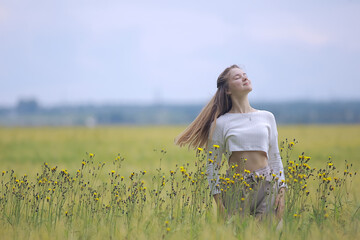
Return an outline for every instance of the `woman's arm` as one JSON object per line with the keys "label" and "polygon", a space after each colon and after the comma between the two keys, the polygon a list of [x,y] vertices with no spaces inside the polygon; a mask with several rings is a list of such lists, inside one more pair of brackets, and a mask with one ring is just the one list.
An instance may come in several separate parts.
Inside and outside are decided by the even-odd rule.
{"label": "woman's arm", "polygon": [[[225,152],[225,148],[223,132],[223,125],[217,120],[211,139],[208,140],[207,149],[207,157],[206,161],[207,165],[207,169],[206,170],[211,194],[213,195],[221,193],[220,189],[219,172],[221,164],[222,158],[223,153]],[[213,127],[214,121],[211,126],[211,128]]]}
{"label": "woman's arm", "polygon": [[276,174],[276,178],[278,178],[278,186],[279,190],[284,188],[288,188],[286,184],[285,179],[284,171],[282,161],[279,150],[278,143],[278,133],[275,119],[274,115],[271,113],[269,121],[270,125],[270,132],[268,158],[269,156],[268,162],[270,167],[273,171],[274,174]]}
{"label": "woman's arm", "polygon": [[[224,124],[224,122],[220,121],[212,122],[211,129],[214,127],[213,133],[212,134],[208,141],[207,148],[207,176],[209,184],[210,190],[210,194],[214,197],[220,216],[225,217],[225,208],[222,199],[220,185],[219,171],[221,166],[222,157],[225,152]],[[215,123],[215,128],[214,126]]]}

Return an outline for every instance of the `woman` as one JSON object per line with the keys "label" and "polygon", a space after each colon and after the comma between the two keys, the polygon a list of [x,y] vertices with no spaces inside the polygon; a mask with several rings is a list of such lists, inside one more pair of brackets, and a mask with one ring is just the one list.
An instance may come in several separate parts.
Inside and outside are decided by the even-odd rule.
{"label": "woman", "polygon": [[[236,212],[243,213],[247,211],[261,219],[264,214],[275,213],[278,220],[281,220],[284,211],[286,186],[283,171],[283,167],[278,147],[276,122],[272,113],[262,110],[257,110],[251,107],[248,100],[248,93],[252,91],[251,82],[244,71],[236,65],[232,65],[224,70],[217,79],[217,90],[215,95],[183,133],[178,136],[175,143],[181,146],[188,144],[190,148],[205,147],[208,151],[207,172],[210,190],[222,215],[227,211],[229,215]],[[225,177],[220,182],[219,169],[223,154],[227,159],[230,167]],[[233,178],[240,175],[240,184],[234,184]],[[228,181],[233,185],[223,185]]]}

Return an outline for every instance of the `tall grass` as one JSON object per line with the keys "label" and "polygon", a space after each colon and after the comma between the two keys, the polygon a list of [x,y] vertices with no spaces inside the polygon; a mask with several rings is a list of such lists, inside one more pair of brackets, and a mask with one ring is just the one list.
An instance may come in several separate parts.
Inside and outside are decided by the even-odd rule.
{"label": "tall grass", "polygon": [[[16,239],[24,231],[29,233],[35,231],[35,236],[42,235],[91,239],[104,234],[110,238],[117,237],[135,239],[143,237],[149,239],[184,237],[196,239],[209,232],[215,237],[221,229],[230,229],[230,232],[223,230],[228,237],[245,238],[256,234],[260,229],[269,236],[285,235],[297,239],[314,237],[313,232],[330,226],[343,234],[358,235],[357,229],[359,221],[358,205],[350,194],[352,178],[356,173],[351,170],[351,164],[345,162],[345,168],[336,167],[330,158],[323,168],[315,169],[310,166],[311,158],[303,155],[291,159],[291,152],[296,143],[281,142],[281,152],[286,163],[285,168],[286,181],[289,187],[286,198],[286,209],[284,217],[284,230],[276,231],[277,223],[271,215],[259,223],[251,214],[229,216],[232,218],[223,219],[217,215],[209,189],[205,172],[206,164],[206,155],[201,148],[197,152],[197,157],[190,163],[174,166],[173,170],[165,171],[161,168],[128,173],[121,172],[125,159],[119,155],[111,163],[97,162],[94,153],[88,154],[88,158],[80,163],[77,170],[70,171],[43,163],[41,172],[37,173],[35,179],[29,179],[26,175],[17,177],[14,170],[1,172],[0,203],[2,230]],[[232,179],[225,179],[223,174],[224,185],[235,184]],[[242,178],[243,174],[235,175],[233,179]],[[161,150],[162,155],[166,154],[166,150]],[[228,167],[225,161],[223,167]],[[307,190],[312,188],[316,191]]]}
{"label": "tall grass", "polygon": [[[218,216],[216,207],[209,192],[205,168],[207,159],[204,151],[187,152],[179,156],[182,160],[173,159],[173,150],[153,148],[156,141],[133,146],[139,150],[139,159],[146,158],[136,164],[130,158],[114,154],[112,161],[103,161],[97,154],[87,153],[83,159],[66,164],[54,161],[46,161],[41,164],[34,161],[28,175],[18,173],[16,163],[13,168],[3,167],[0,173],[0,226],[1,237],[5,239],[96,239],[100,238],[153,239],[197,239],[204,238],[217,239],[274,238],[293,239],[323,238],[336,239],[341,238],[358,238],[360,213],[356,185],[359,181],[356,174],[356,163],[346,156],[342,160],[327,154],[322,160],[298,149],[303,145],[295,140],[280,142],[280,146],[286,180],[289,188],[286,194],[286,208],[281,231],[277,230],[277,221],[270,216],[259,222],[251,215],[242,216],[235,214],[223,219]],[[243,176],[238,174],[232,179],[226,179],[224,173],[229,166],[224,161],[221,172],[224,186],[233,184]],[[16,137],[8,137],[6,141],[11,145]],[[45,139],[50,137],[43,133],[36,138]],[[166,135],[164,130],[160,136],[173,137],[173,133]],[[125,135],[129,141],[135,144],[130,135]],[[82,141],[89,141],[87,133]],[[146,156],[145,151],[151,151],[151,155]],[[175,130],[167,127],[166,132]],[[50,141],[47,146],[56,145]],[[81,142],[81,136],[76,140]]]}

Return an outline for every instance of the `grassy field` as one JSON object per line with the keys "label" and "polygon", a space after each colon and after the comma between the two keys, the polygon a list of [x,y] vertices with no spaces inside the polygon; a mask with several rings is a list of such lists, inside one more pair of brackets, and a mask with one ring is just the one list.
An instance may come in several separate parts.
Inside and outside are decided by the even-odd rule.
{"label": "grassy field", "polygon": [[[91,129],[78,127],[44,128],[0,128],[0,171],[8,171],[2,179],[2,210],[0,232],[9,238],[19,239],[58,238],[80,239],[121,237],[129,239],[144,238],[209,238],[223,239],[256,237],[268,240],[270,234],[281,234],[276,237],[298,239],[327,237],[334,240],[339,237],[352,238],[359,237],[359,192],[355,186],[360,183],[357,175],[350,178],[339,188],[347,188],[345,192],[341,192],[329,207],[338,210],[329,210],[328,217],[317,217],[315,211],[321,208],[316,199],[316,190],[330,192],[319,188],[315,181],[307,187],[313,200],[305,202],[312,210],[305,211],[301,210],[303,203],[288,196],[288,204],[294,204],[299,207],[286,214],[283,233],[274,232],[274,226],[270,224],[260,225],[250,218],[245,221],[237,219],[238,223],[218,222],[214,206],[211,206],[212,199],[207,198],[204,194],[197,196],[204,203],[197,203],[193,194],[189,190],[189,201],[198,207],[199,213],[188,207],[185,200],[169,198],[164,185],[162,198],[152,194],[150,190],[158,191],[162,189],[162,176],[167,187],[172,183],[181,183],[181,175],[179,166],[186,166],[191,177],[202,171],[193,165],[200,160],[195,155],[196,151],[177,147],[173,143],[176,137],[185,127],[162,126],[134,127],[124,126],[120,127],[99,127]],[[317,169],[326,168],[331,155],[331,161],[340,171],[339,176],[343,176],[345,159],[352,165],[352,174],[360,168],[360,125],[291,126],[279,126],[279,143],[286,140],[296,143],[292,150],[290,159],[297,160],[302,153],[311,157],[309,164]],[[4,203],[4,193],[12,192],[3,183],[7,181],[17,189],[16,181],[10,173],[13,169],[18,179],[26,173],[28,181],[37,182],[39,173],[44,173],[44,162],[49,166],[46,181],[64,176],[66,186],[73,190],[68,175],[80,180],[92,181],[90,173],[99,175],[92,188],[103,189],[103,197],[97,200],[104,206],[93,205],[89,211],[90,215],[83,215],[88,209],[77,203],[70,204],[67,200],[60,206],[59,202],[50,205],[62,213],[53,213],[46,206],[56,197],[44,194],[41,211],[49,217],[31,218],[39,212],[33,213],[29,206],[15,201],[12,197],[13,204]],[[115,203],[112,195],[106,192],[112,188],[106,186],[100,187],[102,182],[107,182],[118,173],[122,176],[126,176],[128,187],[144,182],[148,189],[148,204],[138,205],[118,205],[117,210],[109,203]],[[39,183],[28,193],[35,199],[37,192],[45,191],[45,185]],[[83,179],[75,177],[78,171],[82,170],[85,161],[89,171]],[[66,196],[80,202],[81,196],[74,192]],[[65,171],[59,175],[51,174],[50,169],[58,165],[57,172]],[[90,216],[109,218],[93,222],[89,220]],[[170,170],[176,171],[180,178],[171,178]],[[199,179],[199,187],[206,186],[207,182]],[[301,218],[296,216],[300,210],[304,212]],[[95,169],[99,162],[106,163],[99,168]],[[136,173],[133,179],[128,179],[132,172]],[[288,194],[301,194],[293,190]],[[337,174],[336,170],[331,173],[333,178]],[[189,181],[188,188],[195,190]],[[73,211],[70,219],[68,209]],[[119,160],[124,158],[119,169]],[[9,215],[18,214],[17,219]],[[118,212],[125,209],[128,213]],[[93,161],[93,170],[89,167]],[[128,212],[133,214],[130,220]],[[23,211],[28,208],[28,215]],[[118,159],[118,163],[114,163],[114,159]],[[25,191],[18,194],[25,195]],[[139,213],[138,206],[142,209]],[[118,223],[113,225],[108,222]]]}
{"label": "grassy field", "polygon": [[[98,161],[111,161],[119,153],[126,158],[126,166],[130,169],[142,167],[152,167],[159,162],[160,155],[159,151],[163,148],[167,150],[167,156],[163,164],[170,166],[176,163],[191,161],[195,155],[194,151],[189,151],[185,148],[179,148],[173,144],[175,138],[185,127],[160,126],[150,127],[125,127],[100,127],[92,129],[79,127],[75,128],[70,127],[58,128],[0,128],[0,156],[1,168],[8,169],[14,168],[18,171],[27,171],[45,162],[62,165],[70,168],[79,164],[88,152],[95,153]],[[278,130],[279,136],[279,142],[288,138],[291,142],[294,138],[300,143],[296,146],[294,154],[304,152],[313,158],[316,164],[326,160],[330,154],[334,161],[339,163],[346,159],[354,163],[356,167],[360,167],[360,125],[320,125],[312,126],[304,125],[302,126],[280,126]]]}

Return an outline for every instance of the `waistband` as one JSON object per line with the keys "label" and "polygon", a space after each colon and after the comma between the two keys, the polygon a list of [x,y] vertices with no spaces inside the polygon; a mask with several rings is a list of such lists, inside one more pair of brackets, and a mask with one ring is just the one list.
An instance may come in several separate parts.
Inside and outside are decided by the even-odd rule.
{"label": "waistband", "polygon": [[271,170],[269,165],[266,166],[266,167],[259,169],[252,171],[254,172],[249,173],[245,173],[244,176],[244,177],[248,179],[251,178],[256,182],[257,182],[259,176],[264,176],[264,179],[268,180],[266,181],[271,181],[273,177],[272,178]]}
{"label": "waistband", "polygon": [[271,173],[271,170],[269,165],[268,165],[265,167],[260,169],[254,170],[254,174],[255,173],[258,175],[262,175],[262,174],[266,175]]}

